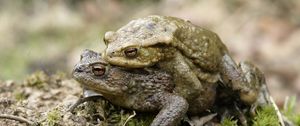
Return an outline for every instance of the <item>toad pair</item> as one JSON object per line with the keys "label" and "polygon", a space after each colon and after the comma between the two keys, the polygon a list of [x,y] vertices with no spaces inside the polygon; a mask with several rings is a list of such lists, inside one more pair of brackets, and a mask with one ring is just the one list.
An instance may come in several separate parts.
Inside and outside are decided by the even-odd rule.
{"label": "toad pair", "polygon": [[161,16],[148,16],[148,17],[137,19],[130,22],[115,32],[106,32],[104,40],[107,46],[106,50],[102,53],[102,57],[97,53],[87,50],[81,55],[81,60],[75,67],[73,75],[75,79],[81,83],[86,88],[94,91],[103,95],[103,97],[115,104],[123,107],[140,111],[159,111],[151,125],[154,126],[164,126],[175,125],[182,119],[186,112],[190,114],[198,114],[210,108],[214,104],[216,96],[216,89],[219,83],[221,83],[239,94],[239,99],[244,103],[250,105],[256,102],[262,84],[264,80],[262,73],[255,67],[249,63],[243,62],[237,65],[230,56],[225,46],[216,34],[212,32],[194,25],[188,21],[173,17]]}

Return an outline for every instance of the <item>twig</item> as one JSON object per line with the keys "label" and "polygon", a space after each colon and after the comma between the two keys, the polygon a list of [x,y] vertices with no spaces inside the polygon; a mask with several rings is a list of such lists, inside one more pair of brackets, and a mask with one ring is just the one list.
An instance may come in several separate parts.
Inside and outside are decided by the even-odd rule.
{"label": "twig", "polygon": [[18,121],[24,123],[26,123],[30,125],[34,125],[35,123],[29,120],[22,117],[14,116],[14,115],[0,114],[0,118],[13,120]]}
{"label": "twig", "polygon": [[217,116],[217,113],[213,113],[199,118],[197,117],[192,117],[192,122],[193,122],[195,126],[201,126],[210,121],[216,116]]}
{"label": "twig", "polygon": [[285,124],[283,120],[283,117],[278,107],[271,96],[269,96],[271,103],[273,106],[276,112],[278,118],[281,125],[281,126],[285,126]]}
{"label": "twig", "polygon": [[11,99],[0,99],[0,104],[2,104],[6,106],[9,105],[13,104],[15,101]]}
{"label": "twig", "polygon": [[134,111],[133,110],[133,115],[130,115],[126,120],[122,126],[126,126],[127,122],[131,119],[136,116],[136,112]]}

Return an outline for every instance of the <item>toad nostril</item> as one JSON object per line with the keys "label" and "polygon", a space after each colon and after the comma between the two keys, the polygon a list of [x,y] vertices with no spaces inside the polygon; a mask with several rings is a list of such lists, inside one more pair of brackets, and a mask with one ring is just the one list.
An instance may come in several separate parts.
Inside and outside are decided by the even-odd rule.
{"label": "toad nostril", "polygon": [[115,55],[115,52],[111,52],[111,54],[110,52],[108,56],[111,58]]}
{"label": "toad nostril", "polygon": [[83,72],[84,69],[83,66],[78,66],[75,68],[75,72]]}

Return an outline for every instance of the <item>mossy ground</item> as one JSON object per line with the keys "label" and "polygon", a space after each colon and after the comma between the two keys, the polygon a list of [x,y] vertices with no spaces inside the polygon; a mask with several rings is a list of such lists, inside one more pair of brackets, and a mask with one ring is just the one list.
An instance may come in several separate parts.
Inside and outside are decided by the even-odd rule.
{"label": "mossy ground", "polygon": [[[112,105],[106,100],[101,98],[81,104],[75,109],[73,113],[68,112],[68,108],[80,98],[82,91],[82,89],[78,83],[72,79],[68,78],[64,73],[60,72],[50,76],[41,71],[38,71],[29,76],[23,81],[19,83],[14,81],[0,81],[0,113],[22,117],[27,119],[40,125],[50,126],[71,125],[80,125],[85,126],[102,125],[100,126],[112,125],[121,126],[125,124],[129,126],[145,126],[149,125],[155,116],[155,114],[137,113],[131,110],[124,109],[120,107]],[[25,123],[21,123],[17,121],[5,119],[0,119],[0,125],[26,125]]]}
{"label": "mossy ground", "polygon": [[[65,74],[60,72],[50,76],[40,71],[28,76],[23,82],[19,83],[12,81],[2,81],[0,85],[0,113],[12,115],[25,118],[40,125],[55,126],[65,125],[94,126],[92,125],[102,126],[111,125],[122,126],[126,123],[126,126],[148,126],[155,116],[155,113],[141,113],[115,106],[111,104],[107,101],[101,98],[90,101],[80,105],[75,109],[73,113],[67,111],[70,106],[81,96],[82,90],[79,84],[72,79],[69,79]],[[249,123],[258,126],[270,125],[274,126],[278,125],[278,120],[276,117],[276,113],[272,107],[265,107],[267,108],[257,109],[257,115]],[[227,118],[218,123],[213,123],[223,126],[234,126],[238,125],[238,121],[232,118]],[[21,123],[17,121],[5,119],[0,119],[0,125],[25,125],[25,123]],[[299,124],[300,116],[295,116],[290,110],[286,112],[289,118]],[[181,125],[189,125],[186,122]]]}

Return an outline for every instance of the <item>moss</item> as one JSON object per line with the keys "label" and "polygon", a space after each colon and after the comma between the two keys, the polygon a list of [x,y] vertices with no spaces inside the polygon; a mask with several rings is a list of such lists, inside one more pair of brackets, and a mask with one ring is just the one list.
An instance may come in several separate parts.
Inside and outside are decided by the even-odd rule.
{"label": "moss", "polygon": [[13,92],[15,93],[13,93],[16,100],[19,101],[25,100],[28,96],[23,92],[21,92],[17,90],[15,91]]}
{"label": "moss", "polygon": [[237,120],[233,120],[233,118],[226,118],[221,121],[221,126],[239,126],[237,124]]}
{"label": "moss", "polygon": [[258,108],[257,113],[257,115],[253,118],[252,123],[253,121],[253,126],[280,126],[278,117],[277,116],[276,112],[273,106],[265,106],[261,108]]}
{"label": "moss", "polygon": [[286,100],[284,105],[283,114],[290,120],[294,123],[296,124],[294,125],[300,126],[300,114],[295,113],[296,111],[295,112],[296,104],[296,98],[297,100],[296,96],[291,96],[293,97],[290,97]]}
{"label": "moss", "polygon": [[127,125],[125,126],[149,126],[155,117],[156,116],[150,113],[140,113],[134,114],[136,113],[132,110],[123,109],[123,108],[116,106],[113,105],[108,102],[107,101],[104,110],[106,114],[106,119],[105,121],[107,125],[111,125],[122,126],[125,124]]}
{"label": "moss", "polygon": [[[149,114],[139,114],[139,113],[133,117],[131,119],[130,118],[126,124],[128,126],[149,126],[153,120],[155,116],[148,113]],[[130,113],[126,113],[125,115],[122,115],[122,118],[121,121],[123,125],[129,117],[133,115],[131,111],[131,115]]]}
{"label": "moss", "polygon": [[82,105],[86,107],[80,108],[83,110],[77,111],[77,114],[84,115],[85,115],[85,118],[91,122],[96,122],[93,124],[98,124],[100,118],[101,123],[105,125],[109,125],[122,126],[126,123],[126,126],[149,126],[153,120],[155,116],[154,114],[148,113],[141,113],[133,114],[136,113],[132,110],[129,110],[113,105],[107,101],[103,99],[99,99],[95,101],[88,101],[86,104]]}
{"label": "moss", "polygon": [[61,112],[57,109],[53,109],[52,111],[48,112],[46,122],[48,126],[57,126],[59,122],[62,118],[62,116]]}
{"label": "moss", "polygon": [[52,78],[52,79],[57,81],[58,80],[62,80],[67,77],[66,73],[61,71],[56,71],[56,73],[51,76]]}
{"label": "moss", "polygon": [[26,86],[39,88],[43,88],[45,84],[49,79],[49,77],[42,71],[38,71],[32,74],[28,77],[25,79],[24,83]]}

